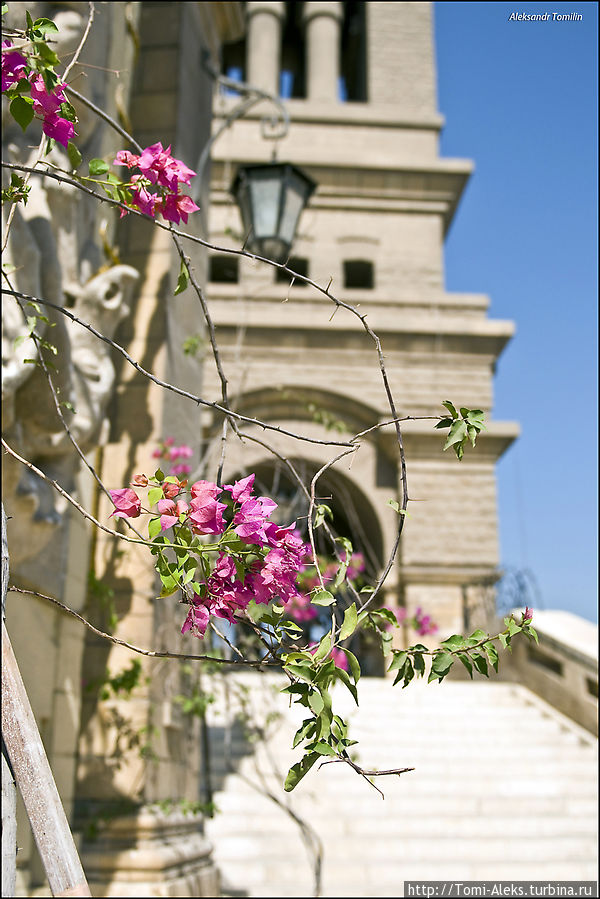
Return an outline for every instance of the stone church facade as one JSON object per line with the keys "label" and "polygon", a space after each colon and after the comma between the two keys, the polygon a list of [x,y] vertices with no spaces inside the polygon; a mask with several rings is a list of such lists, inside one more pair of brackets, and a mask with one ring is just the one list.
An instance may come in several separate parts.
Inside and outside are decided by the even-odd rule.
{"label": "stone church facade", "polygon": [[[209,140],[240,101],[215,90],[211,66],[272,94],[282,94],[291,119],[289,133],[275,144],[278,159],[299,165],[318,183],[293,245],[290,266],[361,310],[380,339],[399,415],[436,416],[444,399],[492,413],[494,364],[512,333],[512,323],[489,320],[484,295],[450,294],[444,290],[443,241],[472,168],[470,161],[440,158],[431,3],[330,2],[154,3],[98,4],[101,36],[90,48],[92,64],[129,73],[115,92],[96,81],[97,99],[130,126],[143,147],[159,140],[193,168]],[[98,638],[43,603],[11,594],[7,603],[7,624],[62,798],[78,833],[82,859],[94,895],[216,895],[217,877],[199,816],[164,810],[170,803],[203,799],[200,722],[186,719],[173,697],[190,689],[189,674],[179,664],[142,658],[141,677],[130,696],[103,699],[89,686],[130,666],[131,654]],[[188,252],[211,309],[234,410],[317,440],[307,443],[247,426],[243,430],[291,460],[308,480],[337,454],[323,443],[363,431],[391,418],[374,347],[355,315],[333,305],[313,288],[278,274],[274,268],[222,252],[245,239],[229,190],[238,163],[268,162],[274,146],[260,137],[266,103],[237,121],[215,141],[199,193],[202,212],[190,219],[190,231],[211,241],[211,252],[197,245]],[[480,611],[495,579],[498,561],[495,462],[518,433],[515,424],[490,421],[475,450],[460,462],[442,450],[443,438],[430,421],[408,422],[404,428],[411,513],[385,590],[386,604],[425,608],[448,633]],[[40,197],[60,249],[57,302],[95,304],[121,345],[155,375],[217,402],[221,387],[206,341],[201,311],[190,291],[173,297],[179,264],[167,235],[138,220],[107,227],[93,217],[67,230],[58,196]],[[133,547],[123,553],[103,534],[93,534],[74,512],[48,506],[37,485],[19,490],[18,466],[9,461],[3,482],[13,583],[55,595],[105,630],[116,615],[116,637],[147,648],[197,651],[197,644],[178,638],[181,608],[175,599],[154,603],[155,585],[146,554]],[[155,446],[167,434],[193,447],[196,469],[212,479],[221,456],[221,418],[172,397],[140,376],[115,353],[111,356],[113,384],[91,409],[82,447],[108,487],[125,486],[138,471],[153,471]],[[330,504],[341,532],[351,534],[375,578],[392,550],[398,516],[387,504],[399,491],[397,449],[390,426],[370,432],[350,465],[341,460],[319,481],[319,497]],[[286,511],[297,511],[296,497],[276,457],[264,445],[230,436],[225,454],[223,480],[254,470]],[[23,895],[30,895],[45,879],[21,808],[19,842]],[[64,451],[81,503],[105,523],[113,507]],[[39,416],[36,464],[53,477],[64,470],[39,439],[57,426]],[[12,396],[17,424],[40,389],[17,378]],[[39,4],[42,14],[74,13],[84,23],[88,4]],[[89,146],[98,157],[119,148],[104,132],[89,131]],[[14,421],[2,422],[7,441],[25,453]],[[203,353],[185,354],[182,343],[193,335],[204,345]],[[102,263],[102,233],[119,257]],[[72,374],[86,380],[86,352]],[[39,652],[31,659],[29,634],[38,634]],[[41,259],[55,251],[40,245]]]}
{"label": "stone church facade", "polygon": [[[443,243],[473,165],[469,160],[440,158],[438,147],[443,120],[437,109],[431,3],[251,2],[247,4],[248,28],[243,41],[223,51],[233,73],[241,71],[250,83],[272,93],[287,91],[291,128],[276,146],[278,161],[298,164],[318,185],[301,219],[289,266],[358,308],[381,339],[388,375],[400,415],[436,416],[444,399],[492,414],[494,366],[514,330],[511,322],[489,320],[485,295],[447,293],[444,288]],[[224,363],[239,412],[326,440],[332,437],[331,420],[349,436],[391,418],[373,343],[356,316],[338,309],[311,287],[281,276],[274,269],[241,259],[232,272],[217,252],[210,263],[208,292]],[[399,558],[386,585],[387,604],[427,608],[445,633],[460,630],[488,595],[498,567],[495,462],[518,433],[515,424],[490,421],[475,451],[466,453],[462,461],[442,450],[443,440],[428,420],[404,424],[410,499],[408,521],[401,540]],[[397,520],[386,500],[397,495],[399,462],[393,427],[371,433],[349,465],[342,460],[320,490],[326,496],[341,491],[336,510],[353,507],[355,524],[351,530],[378,574],[393,545]],[[235,246],[242,226],[228,190],[237,164],[268,161],[273,147],[260,138],[260,121],[268,109],[259,107],[231,126],[214,144],[211,186],[211,239],[214,244]],[[282,438],[274,443],[281,455],[304,461],[311,474],[335,456],[335,449]],[[225,462],[229,472],[273,466],[262,447],[233,443]],[[203,377],[207,398],[219,398],[215,369],[207,356]],[[215,127],[225,121],[237,101],[224,96],[215,103]],[[206,433],[218,437],[218,426],[207,422]]]}

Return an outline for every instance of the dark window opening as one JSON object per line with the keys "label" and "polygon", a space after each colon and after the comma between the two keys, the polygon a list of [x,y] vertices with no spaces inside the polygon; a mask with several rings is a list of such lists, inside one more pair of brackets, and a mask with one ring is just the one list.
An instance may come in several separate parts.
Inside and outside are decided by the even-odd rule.
{"label": "dark window opening", "polygon": [[238,272],[238,258],[231,256],[223,254],[211,256],[209,260],[209,280],[213,282],[222,283],[237,283],[239,279]]}
{"label": "dark window opening", "polygon": [[587,691],[592,697],[598,698],[598,681],[590,678],[586,678],[586,685]]}
{"label": "dark window opening", "polygon": [[[222,59],[221,70],[223,75],[235,81],[246,81],[246,39],[243,38],[235,42],[223,45],[222,50]],[[240,96],[235,90],[223,87],[222,89],[226,96]]]}
{"label": "dark window opening", "polygon": [[372,262],[364,260],[347,260],[343,262],[344,282],[344,288],[361,288],[372,289],[374,286],[374,267]]}
{"label": "dark window opening", "polygon": [[304,30],[301,19],[302,9],[302,4],[296,0],[288,0],[285,5],[286,14],[282,29],[280,76],[279,94],[282,99],[306,98],[305,57],[305,47]]}
{"label": "dark window opening", "polygon": [[340,101],[361,102],[367,102],[367,51],[366,28],[366,3],[362,0],[348,0],[344,4],[344,17],[342,29],[340,58],[341,70],[339,97]]}
{"label": "dark window opening", "polygon": [[545,653],[533,647],[528,647],[528,657],[531,662],[552,672],[560,676],[563,676],[563,666],[560,661]]}
{"label": "dark window opening", "polygon": [[[308,259],[299,257],[290,257],[287,265],[291,270],[304,277],[308,277],[309,270]],[[276,269],[276,283],[291,283],[292,276],[286,271],[282,269]],[[299,279],[294,279],[294,286],[306,286],[306,282]]]}

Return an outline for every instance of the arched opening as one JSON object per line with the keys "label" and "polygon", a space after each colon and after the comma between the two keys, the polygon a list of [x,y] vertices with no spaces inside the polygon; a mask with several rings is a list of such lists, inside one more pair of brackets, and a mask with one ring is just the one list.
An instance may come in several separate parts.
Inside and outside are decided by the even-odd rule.
{"label": "arched opening", "polygon": [[[356,591],[375,582],[383,565],[383,534],[376,514],[368,498],[362,490],[346,476],[334,470],[329,470],[318,479],[316,493],[316,505],[329,507],[325,518],[331,537],[323,525],[314,529],[314,538],[321,569],[331,580],[339,566],[334,557],[334,546],[343,558],[346,553],[341,542],[332,542],[331,536],[350,540],[353,550],[349,571]],[[283,526],[295,523],[304,540],[308,542],[308,516],[309,500],[302,486],[308,487],[319,467],[315,462],[297,458],[289,460],[303,484],[300,484],[286,464],[278,460],[266,460],[253,467],[256,475],[254,485],[256,494],[269,496],[279,505],[271,516],[272,520]],[[346,645],[359,659],[363,675],[382,676],[385,671],[380,647],[367,631],[353,636]],[[305,638],[311,643],[319,640],[331,624],[331,607],[324,608],[311,605],[299,618],[291,614],[302,628]],[[335,592],[336,598],[336,615],[341,623],[346,607],[356,600],[356,593],[344,582]],[[317,583],[316,572],[310,564],[299,581],[300,587],[307,594]],[[357,606],[367,597],[364,593],[358,601]]]}

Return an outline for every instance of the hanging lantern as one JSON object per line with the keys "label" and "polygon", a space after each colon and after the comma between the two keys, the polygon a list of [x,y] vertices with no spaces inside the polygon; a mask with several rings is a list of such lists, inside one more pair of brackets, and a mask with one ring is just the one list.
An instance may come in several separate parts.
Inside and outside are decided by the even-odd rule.
{"label": "hanging lantern", "polygon": [[316,183],[295,166],[290,164],[273,162],[268,164],[243,165],[239,167],[231,187],[231,193],[239,206],[245,235],[247,235],[246,247],[251,252],[277,262],[285,262],[289,257],[300,215],[316,187]]}

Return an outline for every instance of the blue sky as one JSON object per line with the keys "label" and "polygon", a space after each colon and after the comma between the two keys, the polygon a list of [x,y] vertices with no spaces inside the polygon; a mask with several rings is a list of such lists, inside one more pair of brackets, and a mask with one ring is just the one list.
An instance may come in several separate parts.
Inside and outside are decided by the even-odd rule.
{"label": "blue sky", "polygon": [[[597,79],[597,3],[510,4],[495,2],[443,2],[434,4],[439,109],[446,119],[440,155],[474,159],[476,169],[465,191],[446,243],[446,290],[486,293],[491,297],[490,316],[516,321],[516,335],[500,357],[495,385],[495,419],[519,421],[523,434],[498,464],[501,560],[506,569],[530,568],[538,582],[544,608],[567,609],[597,622],[597,241]],[[581,14],[583,21],[508,21],[511,13]]]}

